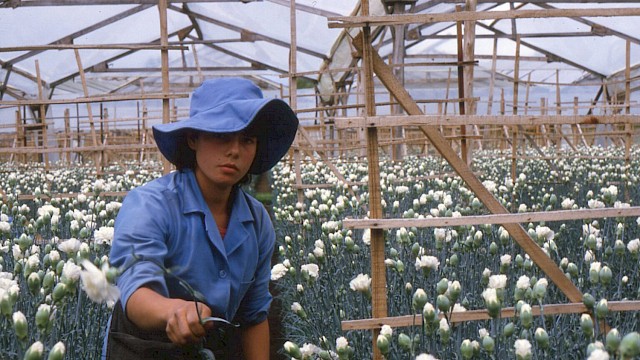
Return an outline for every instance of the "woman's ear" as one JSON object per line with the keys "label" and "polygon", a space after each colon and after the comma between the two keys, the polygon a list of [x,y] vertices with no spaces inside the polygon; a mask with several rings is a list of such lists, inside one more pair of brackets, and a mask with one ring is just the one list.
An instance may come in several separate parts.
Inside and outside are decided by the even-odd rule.
{"label": "woman's ear", "polygon": [[194,132],[188,132],[186,135],[187,140],[187,144],[191,150],[195,151],[196,143],[196,142],[198,138],[198,134]]}

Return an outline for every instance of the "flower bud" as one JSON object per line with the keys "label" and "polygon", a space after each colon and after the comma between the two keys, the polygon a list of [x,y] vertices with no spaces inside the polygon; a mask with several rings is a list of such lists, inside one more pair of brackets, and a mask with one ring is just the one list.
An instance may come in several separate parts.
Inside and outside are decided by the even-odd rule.
{"label": "flower bud", "polygon": [[27,350],[24,356],[24,360],[41,360],[42,358],[44,349],[44,345],[39,341],[33,343]]}
{"label": "flower bud", "polygon": [[52,293],[52,297],[55,303],[56,302],[61,301],[65,296],[67,293],[67,289],[65,284],[63,283],[58,283],[54,288]]}
{"label": "flower bud", "polygon": [[398,337],[398,344],[402,350],[406,352],[410,352],[412,344],[412,340],[411,339],[408,335],[404,333],[400,333]]}
{"label": "flower bud", "polygon": [[513,322],[509,322],[508,325],[507,323],[503,329],[503,336],[506,338],[510,337],[514,334],[515,330],[515,325]]}
{"label": "flower bud", "polygon": [[619,352],[623,359],[632,359],[639,355],[640,355],[640,334],[637,332],[633,332],[624,336],[621,341],[619,348],[618,347]]}
{"label": "flower bud", "polygon": [[444,278],[437,283],[436,288],[438,294],[443,294],[447,291],[449,287],[449,283],[448,279]]}
{"label": "flower bud", "polygon": [[28,333],[28,325],[27,320],[25,316],[22,312],[18,311],[14,313],[12,317],[14,330],[17,338],[22,341],[26,340]]}
{"label": "flower bud", "polygon": [[608,314],[609,312],[608,303],[606,299],[601,299],[598,303],[595,308],[595,314],[598,319],[600,319],[605,318]]}
{"label": "flower bud", "polygon": [[471,359],[474,355],[473,351],[473,347],[471,341],[468,339],[464,339],[466,340],[463,340],[460,346],[460,351],[464,359]]}
{"label": "flower bud", "polygon": [[64,343],[60,342],[57,342],[53,347],[49,353],[47,360],[63,360],[65,355],[66,349]]}
{"label": "flower bud", "polygon": [[589,338],[593,336],[594,331],[593,329],[594,325],[593,320],[590,315],[586,314],[582,314],[580,321],[580,325],[583,332]]}
{"label": "flower bud", "polygon": [[595,305],[595,298],[590,293],[586,293],[584,294],[583,295],[583,299],[582,299],[585,306],[589,309],[593,309],[593,308]]}
{"label": "flower bud", "polygon": [[286,353],[290,356],[297,359],[301,359],[302,355],[298,345],[290,341],[286,341],[283,346]]}
{"label": "flower bud", "polygon": [[41,288],[41,281],[40,277],[37,272],[33,272],[28,276],[27,280],[27,284],[30,291],[32,295],[34,295],[38,294]]}
{"label": "flower bud", "polygon": [[620,345],[621,339],[620,335],[617,329],[613,328],[607,333],[606,338],[605,345],[607,350],[612,353],[615,353]]}
{"label": "flower bud", "polygon": [[423,308],[423,318],[425,319],[425,323],[431,323],[435,320],[436,316],[436,314],[435,309],[431,303],[426,303]]}
{"label": "flower bud", "polygon": [[450,305],[450,301],[448,297],[444,295],[438,295],[437,299],[436,300],[436,305],[440,311],[445,312],[445,313],[449,311]]}
{"label": "flower bud", "polygon": [[537,328],[534,335],[536,341],[541,348],[545,349],[549,347],[549,336],[547,332],[542,328]]}
{"label": "flower bud", "polygon": [[379,334],[376,341],[376,344],[381,353],[384,355],[388,354],[389,350],[389,340],[387,336],[380,334]]}
{"label": "flower bud", "polygon": [[533,322],[533,318],[531,308],[528,304],[524,304],[521,306],[520,313],[520,320],[522,325],[525,329],[529,329],[531,326]]}
{"label": "flower bud", "polygon": [[419,288],[414,293],[412,302],[413,306],[416,311],[419,311],[424,308],[424,306],[427,301],[427,295],[425,291],[421,288]]}
{"label": "flower bud", "polygon": [[482,338],[482,345],[483,349],[489,353],[491,353],[494,351],[495,347],[495,343],[494,339],[490,336],[486,336]]}
{"label": "flower bud", "polygon": [[611,270],[608,266],[604,266],[600,269],[599,274],[599,278],[603,285],[608,285],[611,281],[613,275]]}
{"label": "flower bud", "polygon": [[37,326],[40,331],[46,331],[48,328],[50,324],[51,308],[49,305],[45,304],[41,304],[38,308],[37,312],[35,317]]}

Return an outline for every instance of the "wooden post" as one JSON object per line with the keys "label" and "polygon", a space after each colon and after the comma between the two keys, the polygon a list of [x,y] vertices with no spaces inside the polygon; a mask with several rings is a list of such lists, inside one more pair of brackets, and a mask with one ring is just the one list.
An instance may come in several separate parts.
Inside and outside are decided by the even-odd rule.
{"label": "wooden post", "polygon": [[[465,65],[464,74],[465,112],[465,114],[474,115],[476,114],[476,103],[474,99],[474,65]],[[464,22],[463,47],[463,58],[466,64],[472,64],[475,60],[475,34],[476,22],[472,20]],[[475,12],[477,7],[477,0],[466,0],[465,10],[471,12]],[[467,150],[467,160],[468,164],[471,164],[473,160],[472,155],[472,145]],[[480,135],[477,124],[472,126],[475,135]],[[482,147],[481,139],[479,137],[476,142],[480,151]]]}
{"label": "wooden post", "polygon": [[520,50],[520,36],[518,34],[516,37],[515,62],[514,67],[514,72],[513,105],[513,109],[512,114],[517,116],[518,110],[518,99],[519,77],[519,72]]}
{"label": "wooden post", "polygon": [[[169,71],[168,48],[167,50],[168,42],[167,17],[167,0],[159,0],[158,5],[160,25],[160,31],[161,37],[160,41],[162,48],[161,53],[162,92],[165,97],[162,101],[162,108],[163,124],[166,124],[170,122],[170,102],[168,97],[170,88],[169,81]],[[172,165],[166,158],[162,157],[163,161],[163,173],[167,174],[170,172]]]}
{"label": "wooden post", "polygon": [[[70,112],[68,108],[65,108],[64,115],[64,148],[70,148],[72,143],[71,141],[70,120]],[[70,164],[70,162],[71,156],[69,152],[64,152],[64,163],[66,164]]]}
{"label": "wooden post", "polygon": [[[75,56],[83,89],[83,93],[85,97],[88,97],[89,95],[86,79],[81,59],[78,49],[74,49]],[[87,110],[87,115],[89,120],[90,128],[90,132],[93,144],[94,147],[102,144],[98,141],[95,129],[93,116],[92,111],[91,103],[87,102],[86,104]],[[102,159],[98,152],[93,152],[94,162],[96,169],[97,174],[102,174]]]}
{"label": "wooden post", "polygon": [[[290,42],[289,65],[289,72],[291,75],[289,78],[289,103],[294,112],[297,110],[297,75],[297,28],[296,5],[295,0],[290,0]],[[304,198],[303,190],[301,187],[302,183],[301,162],[301,155],[299,150],[295,149],[294,152],[294,163],[296,178],[296,185],[298,185],[296,190],[298,203],[304,203]]]}
{"label": "wooden post", "polygon": [[[562,115],[562,108],[561,95],[560,86],[559,71],[560,70],[556,69],[556,115]],[[550,130],[553,131],[554,137],[556,139],[555,143],[558,148],[561,144],[561,138],[560,138],[563,134],[562,129],[562,125],[550,125]]]}
{"label": "wooden post", "polygon": [[[386,271],[384,263],[385,258],[384,243],[384,233],[382,229],[371,229],[371,262],[372,296],[372,317],[386,317],[388,312],[387,305]],[[368,180],[369,192],[369,207],[370,217],[374,219],[382,217],[378,146],[378,132],[376,127],[367,127],[367,157],[369,172]],[[373,59],[374,52],[371,45],[371,30],[369,26],[364,26],[362,33],[360,48],[362,54],[363,76],[365,88],[365,111],[368,116],[376,115],[375,100],[375,88],[373,82],[373,74],[374,70]],[[372,341],[373,355],[374,360],[384,359],[376,344],[380,329],[376,327],[373,331]],[[361,11],[363,16],[369,16],[369,0],[361,0]]]}
{"label": "wooden post", "polygon": [[[15,113],[16,117],[15,116],[16,124],[16,133],[14,141],[14,148],[17,148],[21,146],[23,142],[24,131],[21,122],[21,113],[20,108],[19,106]],[[13,162],[15,153],[12,153],[10,156],[9,162]],[[21,156],[21,161],[24,162],[24,156]]]}
{"label": "wooden post", "polygon": [[[458,64],[457,68],[458,72],[457,74],[459,106],[459,115],[465,115],[465,102],[461,99],[465,99],[465,70],[462,64],[464,60],[464,51],[462,29],[462,25],[461,21],[456,21],[457,45],[457,54]],[[468,165],[469,163],[466,133],[466,125],[460,125],[460,151],[461,157]],[[456,11],[458,12],[462,11],[462,7],[456,4]]]}
{"label": "wooden post", "polygon": [[[43,104],[39,104],[39,114],[42,134],[41,139],[44,151],[41,155],[43,163],[45,168],[45,172],[49,172],[49,158],[48,153],[46,150],[48,147],[47,126],[46,121],[46,113],[47,107]],[[39,63],[38,60],[35,60],[35,64],[37,79],[38,92],[38,96],[39,100],[44,100],[43,88],[40,73]]]}
{"label": "wooden post", "polygon": [[[585,148],[589,147],[588,146],[580,125],[581,124],[576,124],[575,123],[574,128],[577,133],[576,135],[578,136],[582,143]],[[578,109],[579,101],[578,97],[574,97],[574,102],[573,113],[574,115],[578,115],[579,111]],[[574,143],[576,144],[579,142],[575,138]]]}

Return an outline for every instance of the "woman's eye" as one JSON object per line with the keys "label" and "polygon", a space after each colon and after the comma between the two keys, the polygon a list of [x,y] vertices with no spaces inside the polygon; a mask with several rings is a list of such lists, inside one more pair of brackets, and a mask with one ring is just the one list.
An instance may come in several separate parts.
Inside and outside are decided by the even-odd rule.
{"label": "woman's eye", "polygon": [[256,137],[244,136],[243,139],[244,143],[248,144],[252,144],[258,141]]}

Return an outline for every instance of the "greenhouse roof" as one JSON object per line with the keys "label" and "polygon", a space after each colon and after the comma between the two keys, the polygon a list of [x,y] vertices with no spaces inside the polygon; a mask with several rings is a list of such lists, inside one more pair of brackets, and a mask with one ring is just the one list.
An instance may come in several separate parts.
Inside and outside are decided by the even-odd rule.
{"label": "greenhouse roof", "polygon": [[[71,98],[85,95],[79,69],[86,75],[87,95],[161,92],[162,87],[161,28],[157,1],[141,0],[0,0],[0,101],[36,99],[40,96],[52,98]],[[350,38],[361,29],[347,26],[328,26],[338,18],[360,14],[360,3],[355,0],[296,0],[295,69],[289,58],[292,40],[290,0],[236,1],[192,1],[169,1],[167,12],[168,56],[171,91],[187,92],[204,77],[236,75],[252,77],[264,87],[287,87],[292,72],[317,84],[320,92],[329,92],[354,74],[346,70],[356,64]],[[587,10],[618,9],[634,16],[578,16],[538,18],[534,17],[477,20],[475,31],[475,82],[487,79],[495,65],[497,79],[513,81],[517,34],[519,38],[519,78],[539,84],[574,84],[623,78],[629,57],[632,80],[637,76],[640,59],[640,28],[637,24],[640,1],[594,2],[585,3],[577,0],[512,3],[478,0],[476,12],[535,11],[561,9]],[[456,22],[408,21],[405,45],[405,79],[407,86],[438,86],[450,76],[446,67],[433,67],[439,63],[457,61]],[[392,13],[393,2],[405,5],[403,12],[414,14],[451,14],[465,2],[450,0],[371,0],[369,4],[369,15],[376,16]],[[374,45],[385,60],[393,52],[391,26],[376,25],[373,21]]]}

